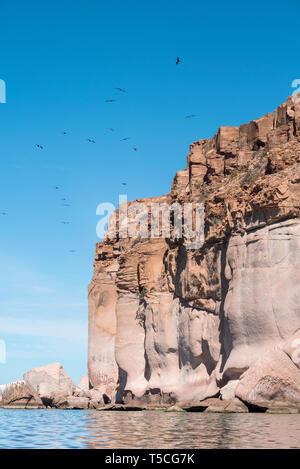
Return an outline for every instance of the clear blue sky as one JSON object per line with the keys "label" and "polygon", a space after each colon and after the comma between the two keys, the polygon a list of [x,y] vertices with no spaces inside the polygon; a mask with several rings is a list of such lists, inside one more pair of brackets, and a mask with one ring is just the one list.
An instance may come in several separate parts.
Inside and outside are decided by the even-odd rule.
{"label": "clear blue sky", "polygon": [[[42,1],[1,0],[0,5],[1,22],[0,37],[0,76],[7,84],[7,104],[0,104],[1,135],[0,212],[7,211],[7,216],[0,216],[0,338],[7,344],[7,364],[0,364],[0,384],[19,378],[29,368],[60,361],[76,382],[86,372],[87,350],[87,287],[91,277],[97,225],[96,206],[102,202],[116,202],[120,191],[125,192],[121,182],[126,181],[129,200],[168,193],[175,172],[185,167],[188,145],[197,139],[211,137],[220,125],[240,125],[271,111],[292,93],[291,81],[300,77],[299,50],[300,1],[253,1],[249,4],[238,2],[185,0],[135,1]],[[114,87],[126,88],[127,93],[117,92]],[[196,114],[198,118],[184,119],[187,114]],[[183,61],[175,66],[177,55]],[[105,103],[105,99],[117,99],[112,103]],[[34,144],[41,144],[45,149],[39,150]],[[87,138],[95,139],[96,144],[87,142]]]}

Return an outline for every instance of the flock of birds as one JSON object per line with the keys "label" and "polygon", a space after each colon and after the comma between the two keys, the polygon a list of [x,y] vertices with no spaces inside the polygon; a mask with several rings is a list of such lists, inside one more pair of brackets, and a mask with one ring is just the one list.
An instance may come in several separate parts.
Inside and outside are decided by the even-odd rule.
{"label": "flock of birds", "polygon": [[[128,91],[123,88],[118,87],[114,88],[121,93],[128,93],[126,92]],[[186,119],[190,119],[198,116],[194,114],[190,114],[185,116]],[[90,143],[95,144],[96,142],[97,141],[91,138],[87,138],[87,142]],[[115,99],[106,99],[105,102],[108,103],[112,103],[118,101]],[[44,146],[40,144],[39,144],[34,145],[40,150],[44,150]],[[176,60],[175,64],[178,65],[182,62],[178,56]],[[5,216],[9,214],[5,211],[0,212],[1,216]],[[70,224],[70,222],[64,220],[60,222],[65,225],[66,225]],[[62,206],[66,207],[70,207],[72,205],[67,203],[63,203]],[[125,137],[120,140],[122,141],[126,141],[130,139],[130,137]],[[63,198],[59,199],[63,202],[66,202],[67,199],[63,197]],[[77,252],[76,250],[72,249],[68,252],[73,253]],[[132,147],[132,151],[137,151],[137,147]],[[55,186],[55,190],[60,190],[60,186]],[[63,135],[67,135],[67,131],[63,131],[62,133]],[[124,186],[128,184],[125,182],[120,183]],[[112,128],[107,129],[112,132],[115,130]]]}
{"label": "flock of birds", "polygon": [[[115,90],[116,90],[123,93],[127,93],[127,90],[123,89],[125,88],[116,87]],[[108,103],[112,103],[118,101],[115,99],[106,99],[105,102]],[[87,138],[87,142],[95,144],[96,142],[96,140],[91,138]],[[44,148],[44,146],[40,144],[37,144],[35,145],[38,149],[43,150]],[[125,137],[120,140],[122,141],[126,141],[130,139],[130,137]],[[109,128],[108,130],[112,132],[116,129],[113,128]],[[137,151],[137,147],[133,147],[132,149],[133,151]],[[67,132],[65,131],[62,132],[63,135],[67,135]],[[190,116],[185,116],[188,117],[192,117]]]}

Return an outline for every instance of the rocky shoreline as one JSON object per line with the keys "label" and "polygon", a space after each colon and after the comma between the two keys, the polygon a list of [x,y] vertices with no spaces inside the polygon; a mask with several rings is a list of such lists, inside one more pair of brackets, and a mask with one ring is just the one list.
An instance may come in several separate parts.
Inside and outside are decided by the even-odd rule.
{"label": "rocky shoreline", "polygon": [[33,369],[24,374],[24,380],[14,382],[0,386],[0,409],[50,409],[73,410],[122,411],[149,411],[182,412],[227,413],[246,413],[250,412],[283,413],[300,413],[300,405],[287,405],[284,401],[273,403],[269,401],[261,402],[257,405],[242,401],[235,392],[238,383],[231,383],[221,389],[219,396],[197,401],[177,401],[174,395],[156,393],[156,404],[154,399],[147,403],[145,398],[130,398],[119,404],[110,402],[109,398],[102,393],[100,389],[92,388],[87,375],[83,376],[76,387],[59,362],[47,366]]}

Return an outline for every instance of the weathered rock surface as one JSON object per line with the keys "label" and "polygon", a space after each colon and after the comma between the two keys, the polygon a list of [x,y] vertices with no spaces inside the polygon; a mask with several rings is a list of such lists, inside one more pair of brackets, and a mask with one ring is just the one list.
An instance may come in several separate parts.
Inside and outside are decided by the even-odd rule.
{"label": "weathered rock surface", "polygon": [[[104,396],[112,403],[131,405],[173,405],[181,401],[200,402],[221,392],[222,398],[236,404],[235,395],[250,403],[271,406],[282,401],[297,403],[300,397],[297,392],[299,367],[295,362],[294,343],[288,341],[300,330],[300,150],[300,102],[296,104],[290,98],[274,112],[239,127],[221,127],[213,138],[200,140],[192,144],[187,159],[187,168],[176,173],[170,193],[159,198],[138,200],[147,208],[148,231],[133,235],[135,201],[124,204],[111,216],[107,236],[96,247],[93,278],[89,287],[89,351],[88,366],[90,383],[99,391],[99,402]],[[190,249],[190,241],[185,230],[181,239],[176,236],[173,217],[169,234],[165,235],[161,226],[157,237],[151,237],[153,208],[154,203],[167,204],[203,203],[205,221],[203,246]],[[122,215],[127,208],[129,213],[128,236],[124,238],[113,226],[114,220],[122,231],[125,225]],[[275,349],[280,361],[270,358]],[[259,368],[255,375],[255,365],[260,362]],[[239,381],[235,390],[230,386]]]}
{"label": "weathered rock surface", "polygon": [[215,399],[213,403],[212,401],[205,410],[204,412],[209,413],[247,413],[248,409],[246,405],[238,399],[236,398],[231,398],[233,399],[221,400]]}
{"label": "weathered rock surface", "polygon": [[63,368],[61,364],[57,363],[32,369],[24,374],[24,380],[29,389],[36,393],[41,399],[45,405],[51,405],[54,399],[62,399],[72,395],[75,390],[75,386],[72,380]]}
{"label": "weathered rock surface", "polygon": [[36,392],[29,388],[24,381],[16,381],[6,385],[2,387],[0,402],[0,406],[11,408],[43,408],[44,406],[42,401],[39,397]]}
{"label": "weathered rock surface", "polygon": [[66,398],[56,399],[52,404],[52,406],[57,408],[64,409],[72,409],[76,410],[77,409],[88,409],[89,405],[90,399],[86,397],[82,397],[70,396]]}
{"label": "weathered rock surface", "polygon": [[283,345],[282,348],[283,350],[290,358],[297,367],[300,368],[300,330],[297,330],[293,335],[289,337]]}
{"label": "weathered rock surface", "polygon": [[89,377],[86,373],[80,380],[78,384],[77,383],[77,388],[83,391],[89,391],[90,387]]}
{"label": "weathered rock surface", "polygon": [[235,392],[237,397],[249,405],[262,408],[276,408],[293,407],[300,408],[300,371],[288,356],[281,349],[274,349],[268,351],[249,368],[241,377]]}
{"label": "weathered rock surface", "polygon": [[222,400],[226,400],[231,399],[235,397],[235,390],[238,384],[239,380],[231,380],[224,386],[220,389],[220,395],[222,399]]}
{"label": "weathered rock surface", "polygon": [[78,383],[74,392],[74,396],[79,397],[85,397],[89,398],[90,396],[90,383],[88,375],[84,375]]}

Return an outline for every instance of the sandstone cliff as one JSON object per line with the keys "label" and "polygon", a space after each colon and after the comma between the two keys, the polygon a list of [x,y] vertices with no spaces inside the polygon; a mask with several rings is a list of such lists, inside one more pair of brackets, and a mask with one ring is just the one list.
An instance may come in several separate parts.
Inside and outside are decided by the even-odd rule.
{"label": "sandstone cliff", "polygon": [[[89,287],[89,345],[88,368],[91,385],[102,394],[105,402],[128,403],[132,402],[157,403],[183,401],[200,401],[232,387],[233,394],[251,405],[265,406],[265,402],[300,404],[300,370],[295,348],[300,321],[300,104],[290,98],[274,112],[239,127],[221,127],[212,139],[199,140],[191,145],[186,168],[175,175],[170,193],[161,197],[139,201],[148,206],[155,202],[168,204],[194,202],[203,203],[205,216],[204,243],[199,249],[188,249],[186,236],[178,240],[172,231],[169,237],[128,237],[124,239],[110,229],[104,241],[97,244],[93,277]],[[112,217],[120,222],[118,210]]]}

